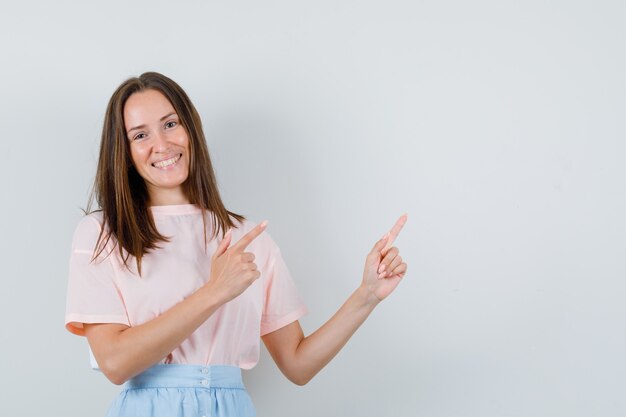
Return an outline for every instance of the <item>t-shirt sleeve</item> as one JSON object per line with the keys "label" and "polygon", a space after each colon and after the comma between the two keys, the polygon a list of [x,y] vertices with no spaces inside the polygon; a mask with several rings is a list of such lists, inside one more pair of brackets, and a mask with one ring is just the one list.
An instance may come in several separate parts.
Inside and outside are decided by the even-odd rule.
{"label": "t-shirt sleeve", "polygon": [[309,312],[308,311],[298,291],[290,273],[284,261],[280,250],[276,244],[268,237],[270,244],[270,255],[268,271],[264,286],[265,295],[263,312],[261,320],[261,336],[270,333],[283,327],[297,320]]}
{"label": "t-shirt sleeve", "polygon": [[69,274],[66,304],[65,327],[71,332],[78,335],[84,336],[83,323],[116,323],[130,325],[123,299],[114,281],[115,273],[110,256],[106,257],[106,248],[97,259],[92,261],[94,250],[101,228],[99,221],[90,215],[82,219],[75,230],[69,262]]}

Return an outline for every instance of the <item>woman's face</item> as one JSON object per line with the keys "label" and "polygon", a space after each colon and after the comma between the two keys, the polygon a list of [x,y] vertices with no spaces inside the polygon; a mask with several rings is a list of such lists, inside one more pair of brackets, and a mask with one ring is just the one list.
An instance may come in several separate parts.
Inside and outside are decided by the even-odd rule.
{"label": "woman's face", "polygon": [[130,145],[131,156],[135,167],[140,176],[145,180],[151,205],[160,205],[188,203],[182,185],[187,179],[189,172],[189,140],[186,130],[181,124],[178,116],[169,100],[160,92],[151,88],[131,95],[126,101],[123,112],[126,132]]}

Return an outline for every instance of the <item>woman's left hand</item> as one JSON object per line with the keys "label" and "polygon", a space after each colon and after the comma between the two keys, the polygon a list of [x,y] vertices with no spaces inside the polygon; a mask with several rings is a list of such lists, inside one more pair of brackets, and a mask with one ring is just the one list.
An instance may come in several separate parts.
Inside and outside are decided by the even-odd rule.
{"label": "woman's left hand", "polygon": [[375,297],[374,302],[380,302],[393,292],[406,272],[407,268],[407,264],[400,258],[398,247],[392,247],[393,242],[400,232],[407,220],[407,214],[403,214],[397,221],[391,230],[376,243],[366,259],[362,285],[367,290],[369,294]]}
{"label": "woman's left hand", "polygon": [[[407,215],[402,215],[390,231],[376,243],[366,259],[362,284],[327,322],[309,336],[305,337],[298,320],[263,336],[264,342],[281,371],[292,381],[300,385],[305,384],[325,366],[341,349],[373,310],[378,303],[392,292],[405,274],[407,267],[400,256],[397,248],[391,246],[407,220]],[[385,272],[379,274],[378,270],[385,264]]]}

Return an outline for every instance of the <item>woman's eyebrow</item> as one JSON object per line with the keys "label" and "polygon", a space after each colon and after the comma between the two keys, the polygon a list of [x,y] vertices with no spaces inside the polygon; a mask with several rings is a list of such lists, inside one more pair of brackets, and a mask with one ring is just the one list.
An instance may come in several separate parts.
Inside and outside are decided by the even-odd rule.
{"label": "woman's eyebrow", "polygon": [[[143,124],[132,128],[127,131],[127,134],[134,130],[145,128],[146,126],[147,125]],[[171,116],[177,114],[174,112],[172,112],[160,118],[160,121],[162,121]]]}

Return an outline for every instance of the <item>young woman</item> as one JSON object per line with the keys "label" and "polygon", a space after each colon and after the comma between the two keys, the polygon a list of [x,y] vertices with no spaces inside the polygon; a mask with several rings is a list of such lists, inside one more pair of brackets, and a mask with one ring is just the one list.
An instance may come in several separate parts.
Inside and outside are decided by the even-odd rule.
{"label": "young woman", "polygon": [[86,337],[100,370],[115,384],[127,384],[109,409],[108,416],[255,416],[253,405],[241,381],[241,369],[250,369],[258,362],[260,337],[285,377],[300,386],[306,383],[335,356],[380,301],[394,290],[408,268],[391,244],[407,220],[404,214],[391,230],[376,243],[366,259],[362,283],[329,321],[306,338],[297,319],[307,313],[277,246],[266,231],[267,221],[257,224],[225,209],[220,197],[199,116],[185,92],[174,81],[158,73],[149,72],[123,82],[113,95],[106,111],[94,191],[100,209],[85,216],[77,226],[72,243],[65,324],[68,331]]}

